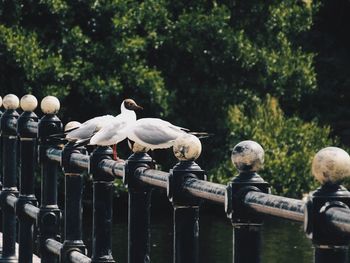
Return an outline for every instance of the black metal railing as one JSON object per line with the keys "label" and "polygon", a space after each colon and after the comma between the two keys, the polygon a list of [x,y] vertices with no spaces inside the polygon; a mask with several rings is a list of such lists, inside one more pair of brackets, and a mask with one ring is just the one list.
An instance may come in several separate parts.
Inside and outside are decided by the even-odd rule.
{"label": "black metal railing", "polygon": [[[129,200],[128,209],[128,263],[150,262],[150,208],[152,190],[165,189],[168,197],[173,206],[174,226],[174,244],[173,263],[198,262],[199,212],[202,200],[210,201],[224,209],[233,226],[233,262],[238,263],[249,262],[260,262],[260,232],[263,221],[262,215],[269,215],[304,223],[306,235],[312,239],[315,249],[315,262],[348,262],[348,246],[350,235],[350,193],[339,184],[340,178],[350,174],[350,157],[340,149],[326,148],[316,155],[314,173],[323,184],[320,188],[309,194],[307,202],[270,194],[269,185],[257,173],[263,161],[263,150],[256,142],[244,141],[235,146],[232,155],[232,159],[239,172],[227,186],[206,181],[206,174],[194,161],[193,154],[183,158],[168,172],[155,170],[152,158],[146,152],[135,152],[126,160],[113,161],[111,147],[98,147],[89,155],[85,148],[74,148],[68,144],[63,147],[50,135],[62,133],[62,124],[55,114],[58,107],[52,97],[44,98],[41,105],[44,115],[40,120],[33,112],[34,108],[27,107],[24,100],[23,112],[20,116],[16,111],[17,106],[10,95],[10,101],[5,104],[5,111],[1,117],[2,167],[2,186],[0,197],[2,216],[3,245],[0,262],[32,262],[34,240],[38,240],[39,254],[43,263],[65,262],[115,262],[111,252],[112,204],[115,179],[123,180],[128,189]],[[93,176],[93,221],[91,258],[87,256],[86,247],[82,240],[82,200],[83,176],[86,171]],[[63,210],[57,204],[58,167],[62,167],[65,181],[65,204]],[[34,193],[34,179],[36,166],[40,166],[41,182],[41,199],[38,203]],[[18,256],[15,251],[17,231],[19,247]],[[61,229],[62,210],[64,215],[64,230]],[[34,237],[33,230],[35,226],[38,230],[38,235]],[[192,143],[186,147],[197,147]],[[19,182],[17,182],[17,172],[19,172]]]}

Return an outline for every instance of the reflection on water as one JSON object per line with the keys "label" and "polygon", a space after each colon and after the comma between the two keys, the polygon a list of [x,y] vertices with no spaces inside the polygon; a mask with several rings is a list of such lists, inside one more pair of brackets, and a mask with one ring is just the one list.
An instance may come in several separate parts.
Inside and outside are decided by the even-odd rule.
{"label": "reflection on water", "polygon": [[302,224],[300,223],[277,219],[270,219],[265,222],[263,234],[263,256],[264,262],[275,263],[279,262],[290,263],[297,261],[302,263],[305,262],[312,262],[313,254],[313,249],[312,244],[310,240],[306,238],[303,228]]}
{"label": "reflection on water", "polygon": [[[296,259],[299,262],[312,262],[312,246],[310,241],[305,238],[301,224],[288,221],[271,218],[266,218],[263,229],[262,256],[263,263],[294,263]],[[225,262],[232,262],[232,228],[229,222],[224,216],[210,215],[201,215],[200,226],[200,263]],[[172,263],[172,217],[161,215],[163,216],[152,217],[151,234],[151,263]],[[127,262],[127,221],[125,216],[116,221],[113,228],[113,251],[114,259],[118,262]],[[91,242],[90,231],[85,231],[85,233],[90,233],[86,236],[87,246]]]}

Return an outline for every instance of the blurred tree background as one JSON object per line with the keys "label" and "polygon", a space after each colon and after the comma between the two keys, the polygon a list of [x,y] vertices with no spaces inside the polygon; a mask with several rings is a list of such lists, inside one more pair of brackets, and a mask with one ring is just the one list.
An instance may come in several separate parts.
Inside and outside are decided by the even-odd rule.
{"label": "blurred tree background", "polygon": [[[62,107],[60,116],[64,123],[70,120],[84,121],[89,118],[106,113],[117,114],[122,100],[127,97],[133,98],[146,109],[139,117],[151,116],[164,118],[175,124],[199,131],[208,131],[216,135],[204,142],[204,151],[199,161],[202,167],[212,171],[214,181],[223,181],[232,176],[233,168],[226,161],[233,145],[243,139],[256,139],[269,154],[265,172],[268,179],[272,180],[276,192],[295,196],[307,191],[314,183],[309,174],[310,157],[320,148],[335,143],[332,138],[338,134],[345,144],[350,124],[347,120],[350,114],[347,88],[350,80],[349,54],[347,32],[349,2],[325,0],[315,2],[311,0],[259,1],[223,1],[117,0],[1,0],[0,8],[0,95],[11,93],[21,96],[29,92],[40,98],[46,95],[55,95],[60,98]],[[274,172],[283,177],[273,181]],[[301,150],[304,154],[295,155],[294,151]],[[273,164],[273,160],[284,160],[278,163]],[[265,105],[265,112],[258,104]]]}

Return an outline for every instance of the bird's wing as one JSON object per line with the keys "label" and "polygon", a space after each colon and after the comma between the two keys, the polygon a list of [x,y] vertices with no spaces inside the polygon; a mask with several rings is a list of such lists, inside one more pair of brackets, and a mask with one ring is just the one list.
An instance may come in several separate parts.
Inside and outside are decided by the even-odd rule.
{"label": "bird's wing", "polygon": [[90,140],[90,144],[95,145],[101,145],[106,146],[115,144],[121,141],[126,138],[126,129],[128,124],[127,121],[123,120],[118,120],[120,121],[114,121],[105,126],[96,133]]}
{"label": "bird's wing", "polygon": [[[150,122],[141,122],[136,125],[132,128],[132,132],[135,136],[134,139],[138,139],[140,141],[134,140],[141,144],[144,143],[151,145],[160,145],[174,140],[178,137],[180,132],[184,132],[179,129],[174,128],[170,123],[164,121],[163,123],[154,121],[154,122],[150,121]],[[134,138],[129,138],[132,140]]]}
{"label": "bird's wing", "polygon": [[137,120],[140,122],[147,123],[151,123],[155,125],[167,126],[168,127],[172,129],[177,130],[189,131],[189,129],[175,125],[167,121],[157,118],[145,118]]}
{"label": "bird's wing", "polygon": [[101,116],[93,118],[85,122],[78,128],[74,130],[73,130],[66,135],[66,139],[73,141],[76,140],[86,139],[90,138],[98,131],[104,126],[108,125],[115,117],[111,115],[103,115],[105,116]]}

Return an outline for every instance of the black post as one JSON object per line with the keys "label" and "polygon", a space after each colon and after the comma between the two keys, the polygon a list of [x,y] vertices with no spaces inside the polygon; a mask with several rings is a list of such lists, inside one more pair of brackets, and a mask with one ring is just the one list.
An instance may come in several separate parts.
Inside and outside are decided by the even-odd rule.
{"label": "black post", "polygon": [[314,157],[312,165],[312,172],[315,178],[322,183],[322,186],[309,194],[305,207],[305,212],[304,229],[308,237],[312,240],[315,249],[314,258],[315,263],[348,263],[348,245],[350,240],[349,236],[345,235],[334,228],[331,223],[327,221],[326,213],[330,208],[339,207],[343,209],[349,209],[350,205],[350,192],[340,184],[343,178],[349,175],[350,158],[348,154],[340,148],[332,147],[328,147],[319,151]]}
{"label": "black post", "polygon": [[83,153],[85,152],[84,148],[72,148],[68,143],[62,152],[62,156],[61,158],[65,176],[65,210],[64,214],[65,220],[64,219],[65,224],[64,231],[65,240],[62,247],[60,255],[60,263],[66,263],[70,262],[69,258],[69,254],[73,251],[78,251],[83,254],[87,252],[84,244],[82,240],[82,204],[83,182],[83,178],[80,170],[70,165],[70,157],[72,153]]}
{"label": "black post", "polygon": [[135,172],[138,168],[143,167],[152,168],[152,158],[146,153],[141,152],[139,153],[135,153],[130,156],[127,161],[123,181],[128,187],[129,202],[128,203],[128,263],[135,263],[142,262],[146,263],[150,262],[150,218],[151,196],[151,188],[141,184],[135,180]]}
{"label": "black post", "polygon": [[[34,181],[36,162],[36,142],[37,132],[28,128],[31,126],[37,125],[38,117],[31,111],[24,111],[19,117],[17,125],[17,131],[20,141],[20,194],[16,206],[16,211],[19,222],[19,263],[31,263],[33,254],[33,228],[34,220],[27,215],[24,211],[24,204],[31,204],[37,206],[37,200],[34,194]],[[34,108],[30,110],[35,110],[35,106]],[[21,98],[25,99],[26,97]]]}
{"label": "black post", "polygon": [[258,143],[251,141],[243,141],[236,145],[233,150],[231,158],[234,164],[239,171],[239,175],[234,178],[228,186],[227,193],[228,197],[226,200],[226,211],[228,216],[231,220],[233,228],[233,263],[239,263],[243,262],[248,263],[259,263],[261,260],[261,232],[262,220],[259,215],[249,211],[244,205],[242,201],[246,193],[250,191],[260,191],[265,193],[269,193],[269,186],[256,172],[262,166],[264,158],[264,151]]}
{"label": "black post", "polygon": [[[2,190],[2,183],[3,179],[2,174],[2,142],[1,127],[1,122],[0,124],[0,168],[1,166],[0,171],[0,190]],[[0,95],[0,108],[2,104],[2,99]],[[3,113],[0,109],[0,120],[1,118],[1,117]],[[1,254],[1,250],[0,252]]]}
{"label": "black post", "polygon": [[[39,246],[41,257],[41,263],[53,263],[57,262],[57,256],[50,252],[46,248],[46,240],[49,238],[59,240],[59,227],[60,227],[61,212],[57,204],[57,173],[59,164],[48,159],[46,153],[47,149],[51,147],[56,147],[55,143],[49,136],[53,134],[61,133],[63,129],[62,124],[58,117],[53,112],[50,107],[46,107],[50,110],[48,110],[42,107],[43,112],[47,114],[40,119],[38,126],[39,159],[41,174],[41,202],[37,225],[39,230]],[[43,99],[41,105],[47,106],[50,102],[51,97],[48,96]],[[45,102],[45,98],[49,98]]]}
{"label": "black post", "polygon": [[313,242],[315,251],[314,254],[315,263],[324,263],[328,262],[337,263],[348,263],[348,248],[349,238],[328,226],[325,217],[325,213],[329,208],[338,207],[349,209],[350,203],[350,192],[343,187],[338,185],[326,184],[310,194],[305,207],[305,230],[309,238],[311,238]]}
{"label": "black post", "polygon": [[[0,122],[0,192],[2,189],[2,182],[3,180],[2,171],[2,142],[1,127],[1,120]],[[0,108],[2,105],[2,99],[0,95]],[[3,113],[0,109],[0,121],[1,119],[1,117]],[[1,208],[0,210],[0,217],[2,217]],[[2,248],[0,248],[0,256],[2,252]]]}
{"label": "black post", "polygon": [[340,263],[344,263],[348,262],[348,246],[338,247],[331,247],[333,246],[327,247],[323,247],[315,246],[315,253],[314,257],[315,259],[314,263],[328,263],[333,262]]}
{"label": "black post", "polygon": [[91,262],[94,263],[115,262],[112,255],[112,239],[111,235],[112,231],[112,211],[113,205],[114,177],[102,171],[99,167],[99,162],[103,159],[112,159],[113,153],[111,147],[99,147],[91,154],[90,167],[90,172],[93,176],[93,223],[92,246],[92,255]]}
{"label": "black post", "polygon": [[197,178],[205,180],[205,175],[203,170],[193,161],[180,161],[170,172],[167,188],[168,198],[172,202],[174,210],[173,218],[174,222],[173,263],[195,263],[199,262],[199,252],[198,248],[199,240],[199,208],[200,202],[196,198],[192,198],[186,195],[182,189],[184,182],[189,178]]}
{"label": "black post", "polygon": [[7,107],[1,118],[1,125],[3,145],[2,144],[3,170],[3,188],[0,196],[2,209],[2,219],[3,241],[2,256],[1,254],[0,262],[17,262],[17,257],[15,253],[16,233],[16,217],[14,208],[8,205],[6,201],[7,196],[11,195],[18,196],[17,181],[17,134],[16,129],[18,114],[15,110],[18,106],[18,98],[13,95],[6,95],[8,96],[12,96],[11,100],[16,98],[17,103],[11,103],[10,107]]}

